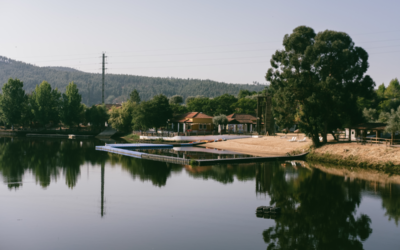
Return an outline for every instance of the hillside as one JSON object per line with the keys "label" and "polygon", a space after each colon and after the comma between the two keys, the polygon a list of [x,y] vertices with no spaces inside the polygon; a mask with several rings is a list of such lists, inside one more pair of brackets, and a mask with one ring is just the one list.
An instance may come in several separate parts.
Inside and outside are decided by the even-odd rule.
{"label": "hillside", "polygon": [[[229,84],[210,80],[190,79],[150,77],[130,75],[125,75],[107,74],[105,82],[105,95],[106,103],[116,103],[126,100],[130,92],[136,88],[139,92],[142,100],[148,100],[153,96],[160,93],[168,96],[181,95],[185,98],[189,96],[203,95],[209,97],[215,97],[226,93],[237,95],[240,89],[246,89],[252,91],[260,91],[266,86],[262,85],[236,84]],[[101,74],[87,73],[73,69],[64,67],[40,67],[10,59],[0,56],[0,86],[7,82],[9,78],[17,78],[24,82],[24,88],[28,93],[34,90],[35,86],[45,80],[50,83],[53,88],[57,87],[62,92],[64,92],[67,84],[72,81],[76,83],[82,96],[82,101],[86,104],[92,105],[101,102]]]}

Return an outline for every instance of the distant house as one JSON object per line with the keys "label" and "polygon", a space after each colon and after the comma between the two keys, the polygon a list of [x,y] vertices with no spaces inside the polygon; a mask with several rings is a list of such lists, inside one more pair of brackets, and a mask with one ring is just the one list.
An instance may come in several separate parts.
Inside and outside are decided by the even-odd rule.
{"label": "distant house", "polygon": [[385,129],[387,125],[386,123],[363,123],[345,129],[345,138],[349,141],[356,141],[358,137],[359,138],[371,137],[382,138],[391,138],[391,134],[385,133]]}
{"label": "distant house", "polygon": [[257,119],[255,116],[248,114],[238,114],[234,113],[232,114],[227,116],[228,120],[227,131],[235,133],[245,133],[252,132],[256,130],[255,128]]}
{"label": "distant house", "polygon": [[213,117],[202,113],[203,112],[189,112],[184,114],[176,116],[170,121],[171,127],[173,131],[182,132],[202,132],[204,131],[209,132],[213,130],[214,128],[213,121]]}

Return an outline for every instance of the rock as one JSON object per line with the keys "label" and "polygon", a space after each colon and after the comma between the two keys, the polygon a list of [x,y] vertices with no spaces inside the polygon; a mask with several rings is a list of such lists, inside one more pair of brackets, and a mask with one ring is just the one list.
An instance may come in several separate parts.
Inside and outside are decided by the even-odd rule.
{"label": "rock", "polygon": [[258,208],[257,206],[256,213],[263,213],[264,209],[264,208],[268,208],[265,206],[259,206]]}
{"label": "rock", "polygon": [[271,212],[271,208],[272,209],[274,208],[271,206],[266,206],[263,211],[263,213],[270,213]]}

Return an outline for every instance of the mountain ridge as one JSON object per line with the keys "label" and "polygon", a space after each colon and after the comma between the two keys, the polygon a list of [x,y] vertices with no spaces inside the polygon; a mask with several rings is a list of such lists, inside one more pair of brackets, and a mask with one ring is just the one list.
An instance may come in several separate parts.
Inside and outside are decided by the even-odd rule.
{"label": "mountain ridge", "polygon": [[[107,74],[105,80],[105,103],[120,103],[128,99],[130,93],[133,89],[137,89],[142,100],[150,100],[154,95],[163,94],[169,97],[175,95],[182,95],[184,99],[189,96],[193,96],[202,95],[208,97],[215,97],[226,93],[234,95],[238,94],[239,90],[244,89],[252,91],[261,91],[266,85],[236,84],[220,82],[210,80],[192,79],[152,77],[122,74]],[[89,105],[101,103],[101,74],[97,73],[88,73],[71,68],[65,67],[41,67],[0,56],[0,84],[1,88],[10,78],[17,78],[24,82],[24,88],[27,93],[33,92],[35,86],[46,80],[53,88],[57,88],[63,93],[68,83],[72,81],[77,85],[82,96],[82,102]]]}

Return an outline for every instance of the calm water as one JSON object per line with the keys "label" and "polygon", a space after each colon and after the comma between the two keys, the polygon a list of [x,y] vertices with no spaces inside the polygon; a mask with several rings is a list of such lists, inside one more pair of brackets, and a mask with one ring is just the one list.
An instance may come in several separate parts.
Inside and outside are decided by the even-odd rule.
{"label": "calm water", "polygon": [[215,159],[236,158],[240,158],[253,157],[255,156],[243,154],[231,151],[225,150],[220,150],[207,148],[197,147],[175,147],[171,149],[145,149],[139,150],[135,149],[132,151],[146,152],[144,153],[162,155],[181,158],[190,159]]}
{"label": "calm water", "polygon": [[[85,141],[50,139],[0,138],[0,197],[1,201],[0,226],[0,249],[188,249],[399,249],[400,237],[400,185],[383,184],[331,175],[318,170],[291,163],[277,162],[199,167],[183,166],[147,161],[95,151],[95,145],[105,145],[100,141]],[[258,218],[255,214],[256,206],[274,204],[282,207],[283,213],[277,218]]]}

